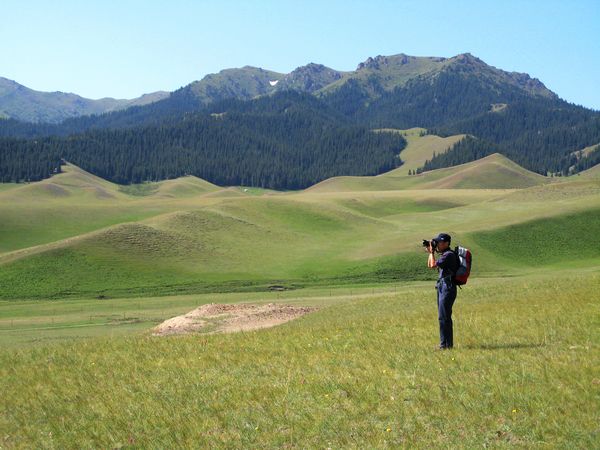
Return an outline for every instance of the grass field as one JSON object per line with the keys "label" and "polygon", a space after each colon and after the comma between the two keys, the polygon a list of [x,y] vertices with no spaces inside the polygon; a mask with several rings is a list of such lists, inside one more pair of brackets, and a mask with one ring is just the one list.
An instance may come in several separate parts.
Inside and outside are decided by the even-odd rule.
{"label": "grass field", "polygon": [[[374,177],[334,177],[303,191],[282,192],[240,187],[222,188],[193,177],[131,186],[117,186],[69,165],[64,173],[35,184],[0,186],[0,379],[0,448],[167,448],[171,447],[230,448],[462,448],[487,447],[597,448],[600,441],[600,315],[598,290],[600,286],[600,176],[595,168],[573,177],[552,180],[529,172],[498,154],[457,167],[408,176],[408,168],[461,138],[423,137],[418,129],[406,131],[405,167]],[[158,323],[207,303],[284,303],[317,306],[321,309],[278,327],[241,333],[156,337],[149,332]],[[475,253],[473,275],[455,304],[455,350],[436,353],[437,325],[433,271],[427,271],[420,241],[444,230]],[[270,291],[272,285],[285,286],[285,291]]]}
{"label": "grass field", "polygon": [[[596,294],[600,279],[598,271],[570,275],[478,280],[461,292],[455,310],[456,348],[453,352],[435,353],[436,315],[431,286],[405,285],[396,292],[287,299],[305,304],[320,304],[325,308],[277,328],[237,334],[159,338],[148,336],[142,327],[127,326],[128,337],[114,335],[2,352],[0,370],[4,392],[1,424],[4,447],[64,448],[69,447],[328,447],[499,447],[503,446],[593,448],[598,444],[598,374],[600,318]],[[232,298],[211,298],[227,302]]]}

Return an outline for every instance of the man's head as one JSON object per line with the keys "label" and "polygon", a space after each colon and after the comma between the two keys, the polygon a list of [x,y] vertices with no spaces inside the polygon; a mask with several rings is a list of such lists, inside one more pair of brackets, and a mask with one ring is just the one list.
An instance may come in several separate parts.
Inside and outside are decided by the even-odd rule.
{"label": "man's head", "polygon": [[441,233],[434,239],[438,242],[437,249],[440,253],[446,250],[450,247],[451,240],[451,236],[445,233]]}

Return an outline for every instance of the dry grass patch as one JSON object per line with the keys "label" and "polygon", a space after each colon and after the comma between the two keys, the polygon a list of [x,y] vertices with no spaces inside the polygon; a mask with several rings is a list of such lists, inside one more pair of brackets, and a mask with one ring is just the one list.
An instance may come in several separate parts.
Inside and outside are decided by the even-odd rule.
{"label": "dry grass patch", "polygon": [[212,303],[201,306],[186,314],[170,318],[154,328],[154,335],[186,334],[196,332],[229,332],[244,331],[270,327],[282,324],[318,309],[317,307],[288,305],[271,303],[265,304],[218,304]]}

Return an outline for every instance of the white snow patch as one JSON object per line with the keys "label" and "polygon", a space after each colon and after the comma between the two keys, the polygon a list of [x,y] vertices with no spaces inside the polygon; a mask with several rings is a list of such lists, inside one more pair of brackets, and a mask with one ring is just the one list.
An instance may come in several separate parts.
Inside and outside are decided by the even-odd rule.
{"label": "white snow patch", "polygon": [[280,81],[279,80],[275,80],[273,81],[269,81],[269,84],[272,86],[278,85],[276,84]]}

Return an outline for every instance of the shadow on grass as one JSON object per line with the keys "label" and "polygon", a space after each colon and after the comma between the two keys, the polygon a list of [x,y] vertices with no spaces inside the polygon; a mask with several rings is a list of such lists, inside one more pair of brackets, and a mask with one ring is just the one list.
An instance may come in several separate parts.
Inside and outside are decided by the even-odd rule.
{"label": "shadow on grass", "polygon": [[491,350],[508,349],[531,348],[536,348],[543,347],[547,344],[539,343],[499,343],[495,344],[468,344],[461,347],[468,349]]}

